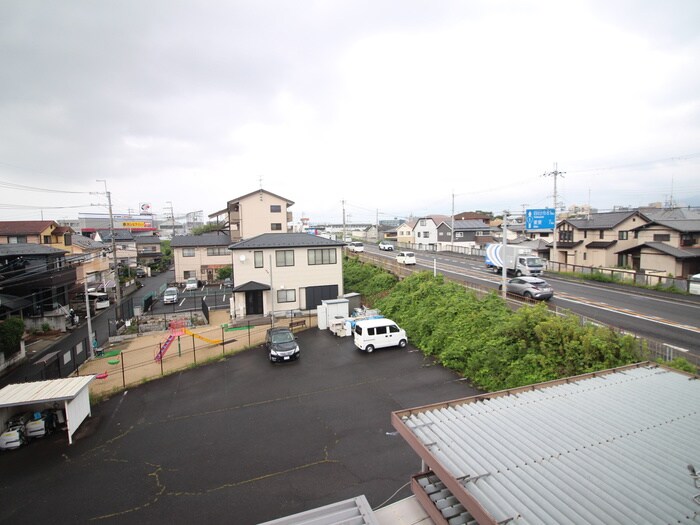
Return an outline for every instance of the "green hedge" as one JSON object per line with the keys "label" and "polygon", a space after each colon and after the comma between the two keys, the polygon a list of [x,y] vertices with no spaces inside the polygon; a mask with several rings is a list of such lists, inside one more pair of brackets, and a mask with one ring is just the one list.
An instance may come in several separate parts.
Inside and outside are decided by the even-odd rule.
{"label": "green hedge", "polygon": [[[379,277],[385,271],[371,265],[348,260],[345,265],[345,290],[361,293],[369,305],[380,309],[382,314],[394,320],[406,330],[412,344],[428,355],[435,356],[442,365],[460,373],[478,387],[487,391],[501,390],[624,365],[639,361],[636,339],[596,325],[581,325],[579,318],[573,315],[560,316],[552,314],[544,303],[511,311],[495,292],[481,299],[463,287],[427,272],[417,273],[399,282],[393,276]],[[388,286],[379,291],[382,284]]]}

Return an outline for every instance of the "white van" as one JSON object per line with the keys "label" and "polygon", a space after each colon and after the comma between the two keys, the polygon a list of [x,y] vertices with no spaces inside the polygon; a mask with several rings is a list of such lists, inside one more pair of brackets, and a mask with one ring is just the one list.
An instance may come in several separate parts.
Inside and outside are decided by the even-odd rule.
{"label": "white van", "polygon": [[198,282],[196,278],[195,277],[191,277],[186,280],[185,290],[197,290],[198,288]]}
{"label": "white van", "polygon": [[356,322],[353,336],[355,346],[360,349],[369,353],[378,348],[397,346],[401,348],[405,348],[407,344],[407,339],[405,331],[399,327],[396,323],[388,319],[381,318],[377,319],[365,320]]}
{"label": "white van", "polygon": [[407,265],[416,265],[416,258],[414,252],[406,252],[402,251],[397,254],[396,259],[397,263]]}

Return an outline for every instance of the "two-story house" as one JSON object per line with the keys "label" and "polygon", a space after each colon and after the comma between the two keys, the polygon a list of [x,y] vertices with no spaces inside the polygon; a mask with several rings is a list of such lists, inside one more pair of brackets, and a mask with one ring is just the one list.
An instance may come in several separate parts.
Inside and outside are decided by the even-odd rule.
{"label": "two-story house", "polygon": [[619,256],[625,261],[627,265],[638,271],[642,270],[680,277],[687,277],[700,273],[700,219],[679,219],[655,220],[637,227],[633,231],[637,244],[619,252]]}
{"label": "two-story house", "polygon": [[242,196],[229,200],[225,209],[213,213],[208,217],[217,222],[222,228],[230,230],[230,241],[235,242],[265,233],[285,233],[289,231],[288,224],[292,222],[292,213],[288,210],[295,202],[262,189],[261,189]]}
{"label": "two-story house", "polygon": [[343,294],[342,250],[343,242],[303,233],[274,234],[267,233],[233,244],[229,248],[233,254],[234,313],[236,318],[248,315],[269,315],[273,312],[314,309],[325,299],[336,299]]}
{"label": "two-story house", "polygon": [[452,234],[452,229],[453,221],[449,218],[439,224],[437,230],[438,241],[441,246],[448,246],[452,244],[463,246],[478,246],[478,240],[485,238],[489,238],[499,230],[495,228],[493,229],[487,224],[481,220],[454,220],[454,237]]}
{"label": "two-story house", "polygon": [[116,252],[117,264],[122,267],[127,268],[132,268],[137,266],[137,255],[136,242],[134,236],[129,230],[123,229],[114,229],[114,230],[99,230],[95,232],[94,239],[103,243],[108,246],[111,252],[112,242],[112,231],[114,238],[114,245]]}
{"label": "two-story house", "polygon": [[70,245],[71,255],[69,256],[71,263],[77,263],[76,270],[77,282],[76,287],[82,290],[84,281],[87,283],[88,288],[109,288],[108,284],[114,283],[114,275],[110,268],[110,260],[107,246],[103,243],[81,235],[74,235],[71,247]]}
{"label": "two-story house", "polygon": [[0,247],[0,295],[10,298],[17,307],[15,311],[4,311],[3,315],[23,315],[36,318],[59,311],[69,303],[69,291],[76,280],[76,269],[65,261],[66,250],[42,244],[28,243],[2,243]]}
{"label": "two-story house", "polygon": [[173,253],[175,269],[175,281],[184,282],[189,278],[193,277],[203,281],[212,282],[217,281],[217,271],[222,268],[232,266],[231,252],[227,249],[231,243],[228,234],[217,232],[198,235],[175,236],[171,241],[171,246]]}
{"label": "two-story house", "polygon": [[443,215],[431,215],[429,216],[419,217],[416,221],[413,231],[414,243],[421,249],[428,249],[430,250],[437,249],[439,240],[438,235],[438,225],[450,218]]}
{"label": "two-story house", "polygon": [[412,219],[403,223],[397,228],[396,233],[396,240],[399,246],[411,246],[414,242],[414,228],[416,224],[416,220]]}
{"label": "two-story house", "polygon": [[638,211],[622,211],[592,214],[587,218],[561,220],[557,225],[557,245],[556,254],[552,248],[550,259],[554,262],[595,267],[613,267],[626,265],[626,256],[621,252],[636,245],[637,241],[634,235],[634,230],[640,226],[649,223],[649,219]]}
{"label": "two-story house", "polygon": [[141,235],[135,237],[135,242],[137,254],[137,265],[146,266],[152,264],[156,264],[162,259],[161,246],[161,241],[159,237],[155,235]]}
{"label": "two-story house", "polygon": [[0,244],[19,244],[24,243],[49,245],[59,249],[64,249],[71,245],[72,237],[75,233],[73,229],[67,226],[61,226],[57,222],[50,220],[45,221],[0,221]]}

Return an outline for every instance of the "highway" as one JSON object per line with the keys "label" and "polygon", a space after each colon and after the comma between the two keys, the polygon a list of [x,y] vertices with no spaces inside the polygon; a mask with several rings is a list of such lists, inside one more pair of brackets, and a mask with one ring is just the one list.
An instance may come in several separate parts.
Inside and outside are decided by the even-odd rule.
{"label": "highway", "polygon": [[[664,344],[669,355],[686,357],[700,364],[700,297],[660,292],[627,286],[573,280],[558,277],[552,273],[546,273],[544,277],[554,288],[554,297],[549,303],[550,308],[557,310],[567,310],[588,318],[592,321],[615,327],[633,334],[658,341]],[[445,252],[426,252],[416,251],[417,262],[416,269],[430,271],[434,269],[450,278],[476,286],[486,291],[497,290],[502,277],[486,270],[483,261]],[[365,250],[369,257],[379,257],[389,265],[396,269],[395,252],[381,251],[374,246],[365,244]]]}

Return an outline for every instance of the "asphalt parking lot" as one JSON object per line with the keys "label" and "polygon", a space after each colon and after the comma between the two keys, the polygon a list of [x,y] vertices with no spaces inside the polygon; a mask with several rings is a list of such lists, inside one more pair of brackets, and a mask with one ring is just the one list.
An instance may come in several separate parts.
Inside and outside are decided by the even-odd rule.
{"label": "asphalt parking lot", "polygon": [[[390,425],[391,411],[473,395],[478,392],[413,348],[377,350],[369,355],[354,349],[351,337],[337,338],[327,331],[311,329],[297,334],[303,357],[298,362],[270,364],[263,348],[249,350],[226,359],[139,386],[93,407],[91,419],[85,421],[70,447],[64,433],[38,440],[23,448],[0,454],[0,523],[34,523],[46,520],[60,522],[144,523],[190,523],[194,522],[254,524],[364,494],[375,509],[407,482],[420,468],[420,460]],[[392,501],[410,495],[410,489],[404,486]]]}

